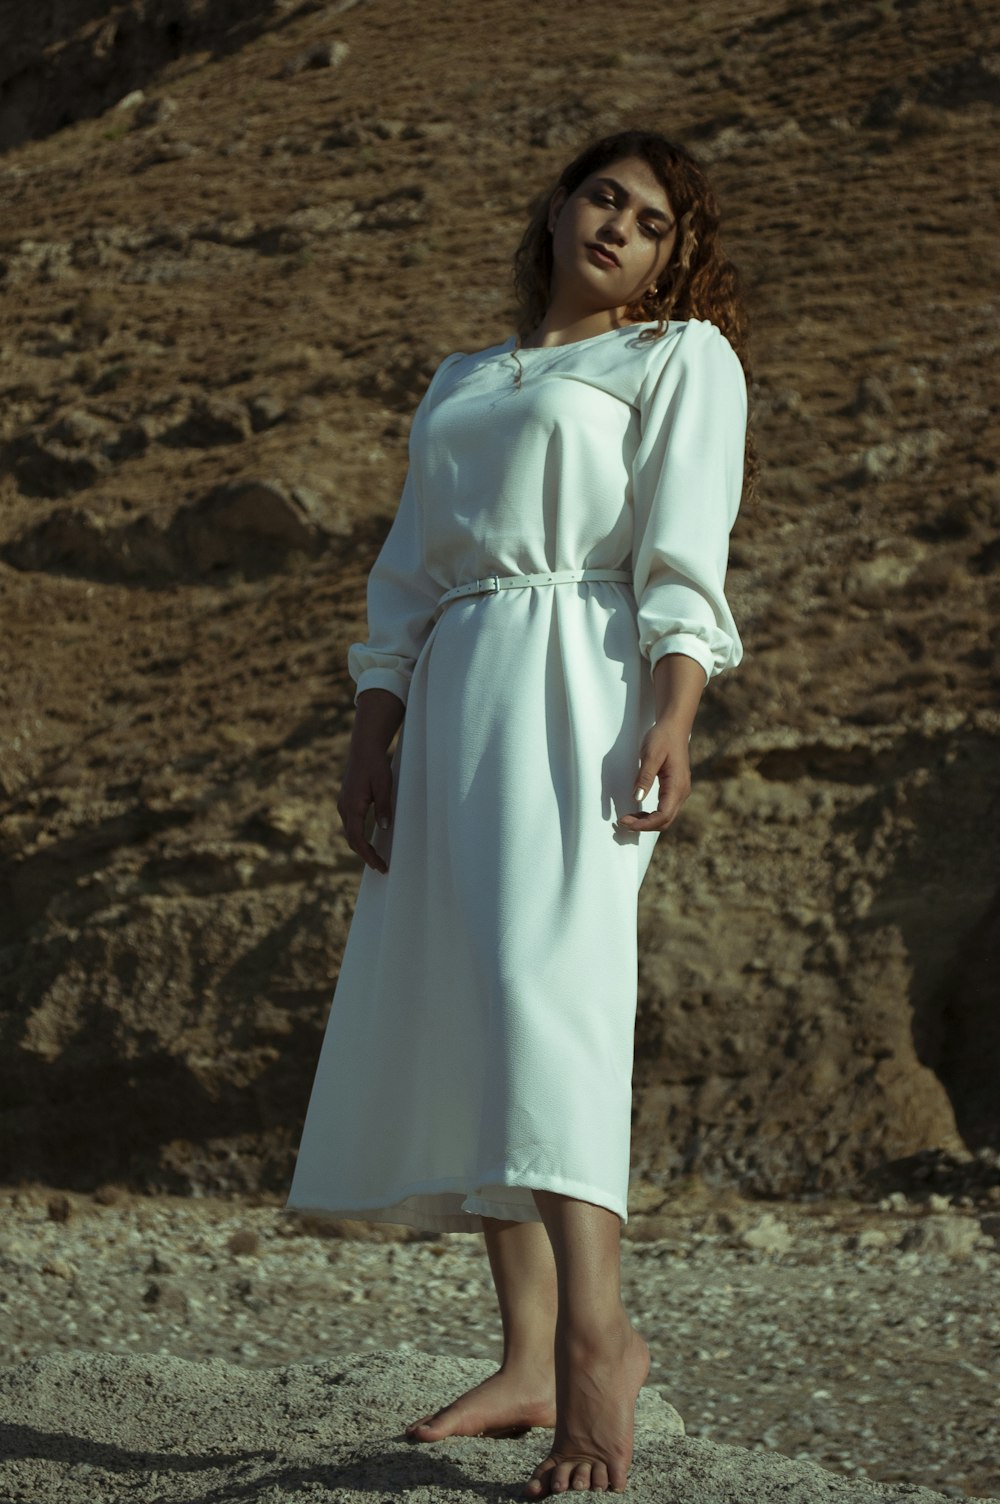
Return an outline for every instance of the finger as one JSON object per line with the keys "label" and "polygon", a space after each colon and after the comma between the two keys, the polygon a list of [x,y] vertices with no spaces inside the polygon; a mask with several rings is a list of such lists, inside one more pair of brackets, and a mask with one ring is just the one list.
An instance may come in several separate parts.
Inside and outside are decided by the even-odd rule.
{"label": "finger", "polygon": [[659,822],[665,822],[658,827],[663,828],[674,820],[679,812],[686,796],[672,783],[667,782],[661,790],[656,809],[653,813],[653,817]]}
{"label": "finger", "polygon": [[367,809],[362,810],[356,807],[349,814],[344,823],[346,838],[351,849],[361,856],[367,865],[383,873],[388,870],[386,862],[365,837],[365,824]]}
{"label": "finger", "polygon": [[655,811],[651,812],[641,812],[637,815],[627,814],[623,816],[618,820],[617,824],[629,830],[642,831],[658,830],[666,828],[667,821]]}
{"label": "finger", "polygon": [[387,873],[388,867],[386,862],[368,842],[364,840],[360,853],[368,866],[383,874]]}
{"label": "finger", "polygon": [[651,789],[658,774],[658,769],[650,763],[641,763],[633,791],[633,796],[639,803],[645,798],[647,791]]}
{"label": "finger", "polygon": [[345,811],[341,818],[346,838],[351,849],[360,854],[360,846],[364,839],[364,830],[367,811],[367,806],[359,806],[355,805]]}
{"label": "finger", "polygon": [[640,810],[621,816],[618,823],[630,829],[645,830],[663,830],[673,823],[689,793],[676,788],[667,787],[662,791],[656,810],[650,811]]}
{"label": "finger", "polygon": [[[661,786],[660,802],[662,805],[662,787],[665,774],[662,769],[653,765],[648,760],[640,759],[640,766],[633,790],[633,796],[638,803],[644,799],[648,790],[652,788],[655,781],[659,777]],[[648,813],[640,809],[634,812],[635,817],[641,817]]]}
{"label": "finger", "polygon": [[368,866],[382,873],[387,872],[387,865],[385,859],[376,849],[368,838],[363,828],[359,846],[359,853]]}

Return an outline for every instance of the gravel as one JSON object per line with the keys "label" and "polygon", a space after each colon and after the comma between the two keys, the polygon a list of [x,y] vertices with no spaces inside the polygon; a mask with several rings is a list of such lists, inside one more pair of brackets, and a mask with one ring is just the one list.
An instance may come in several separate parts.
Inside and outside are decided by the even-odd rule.
{"label": "gravel", "polygon": [[[682,1415],[688,1437],[811,1461],[845,1477],[928,1487],[948,1497],[992,1497],[1000,1492],[1000,1412],[997,1397],[997,1359],[1000,1354],[1000,1215],[991,1206],[956,1207],[938,1195],[918,1205],[896,1194],[880,1203],[752,1203],[730,1194],[687,1198],[653,1215],[632,1216],[623,1248],[624,1299],[654,1358],[648,1383]],[[107,1190],[92,1196],[33,1187],[0,1190],[0,1365],[61,1351],[161,1355],[197,1360],[220,1358],[250,1369],[317,1362],[378,1349],[496,1360],[500,1347],[495,1301],[482,1239],[474,1235],[392,1237],[391,1230],[321,1222],[273,1204],[141,1196]]]}

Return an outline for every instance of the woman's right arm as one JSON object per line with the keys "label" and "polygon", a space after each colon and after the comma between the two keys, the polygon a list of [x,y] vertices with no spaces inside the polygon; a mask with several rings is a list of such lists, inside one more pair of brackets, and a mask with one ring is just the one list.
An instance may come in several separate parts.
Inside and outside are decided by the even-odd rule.
{"label": "woman's right arm", "polygon": [[388,748],[403,719],[415,663],[431,631],[442,586],[426,570],[423,557],[424,525],[417,476],[420,467],[421,419],[431,406],[440,376],[460,355],[448,355],[438,366],[414,414],[408,447],[410,462],[396,513],[367,581],[368,639],[349,646],[348,670],[355,683],[355,721],[338,808],[350,846],[375,870],[386,873],[388,865],[365,837],[368,808],[374,804],[376,821],[384,828],[393,820],[391,767]]}
{"label": "woman's right arm", "polygon": [[337,806],[349,845],[373,869],[385,874],[387,864],[364,835],[369,807],[374,804],[376,819],[388,823],[393,819],[389,745],[403,718],[414,665],[431,630],[440,587],[425,571],[422,558],[422,527],[413,468],[407,474],[397,512],[367,581],[368,640],[351,644],[348,653],[348,670],[355,683],[355,718],[347,764]]}
{"label": "woman's right arm", "polygon": [[361,856],[368,866],[382,873],[387,872],[387,864],[366,838],[365,829],[369,807],[373,805],[376,822],[383,828],[387,827],[392,816],[391,800],[392,786],[391,763],[388,748],[404,717],[405,708],[401,699],[392,691],[375,687],[359,692],[346,768],[337,807],[350,848]]}

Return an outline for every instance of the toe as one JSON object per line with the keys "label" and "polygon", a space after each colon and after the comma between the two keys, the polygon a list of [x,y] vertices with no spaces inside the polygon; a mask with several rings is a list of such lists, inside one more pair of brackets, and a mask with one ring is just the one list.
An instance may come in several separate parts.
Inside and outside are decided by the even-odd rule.
{"label": "toe", "polygon": [[432,1413],[417,1421],[413,1422],[406,1427],[406,1434],[411,1437],[416,1436],[418,1432],[422,1432],[433,1429],[433,1425],[436,1418],[436,1413]]}
{"label": "toe", "polygon": [[602,1462],[597,1461],[593,1464],[590,1487],[592,1491],[607,1491],[609,1487],[609,1478],[607,1466]]}
{"label": "toe", "polygon": [[627,1469],[619,1467],[610,1467],[608,1471],[609,1481],[609,1487],[611,1491],[625,1492],[627,1485]]}
{"label": "toe", "polygon": [[570,1485],[574,1490],[585,1490],[591,1488],[592,1466],[591,1461],[582,1461],[575,1465],[571,1474]]}
{"label": "toe", "polygon": [[537,1467],[526,1485],[525,1491],[527,1496],[532,1499],[537,1499],[545,1496],[549,1493],[551,1480],[555,1466],[555,1462],[553,1458],[548,1458]]}
{"label": "toe", "polygon": [[576,1466],[574,1461],[561,1461],[554,1470],[551,1483],[551,1492],[560,1492],[568,1490],[571,1484],[572,1476]]}

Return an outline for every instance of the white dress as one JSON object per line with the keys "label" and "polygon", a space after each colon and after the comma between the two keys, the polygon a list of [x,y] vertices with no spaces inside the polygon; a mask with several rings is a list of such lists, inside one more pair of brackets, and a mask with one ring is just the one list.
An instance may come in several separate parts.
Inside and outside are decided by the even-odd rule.
{"label": "white dress", "polygon": [[[665,652],[686,653],[711,676],[741,661],[743,649],[724,592],[729,538],[741,498],[747,405],[744,371],[728,339],[709,321],[673,321],[658,340],[639,341],[639,323],[560,347],[514,350],[515,337],[475,354],[452,353],[439,365],[411,423],[408,473],[398,510],[368,581],[368,642],[351,646],[347,665],[358,689],[388,688],[407,706],[393,755],[393,820],[371,840],[388,861],[387,875],[365,866],[311,1093],[287,1206],[448,1231],[480,1231],[482,1216],[539,1221],[531,1189],[546,1189],[605,1206],[627,1220],[634,1020],[637,989],[637,897],[658,833],[614,828],[617,817],[632,810],[640,742],[656,716],[651,667]],[[583,581],[465,596],[437,608],[442,592],[480,577],[593,567],[626,567],[633,582]],[[642,807],[656,809],[656,781]]]}

